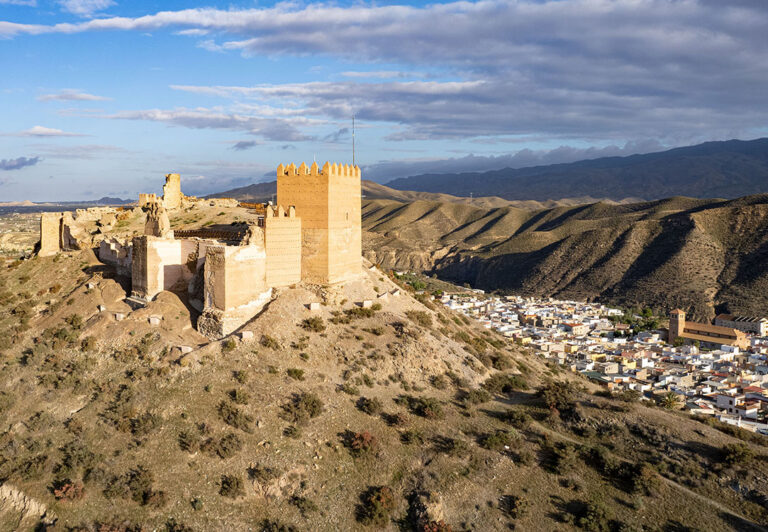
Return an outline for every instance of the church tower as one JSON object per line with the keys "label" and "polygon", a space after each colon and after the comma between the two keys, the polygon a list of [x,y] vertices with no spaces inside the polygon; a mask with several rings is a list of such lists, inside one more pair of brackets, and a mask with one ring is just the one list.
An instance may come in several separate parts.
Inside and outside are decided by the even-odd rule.
{"label": "church tower", "polygon": [[674,309],[670,314],[668,341],[671,344],[684,332],[686,319],[685,312],[679,309]]}

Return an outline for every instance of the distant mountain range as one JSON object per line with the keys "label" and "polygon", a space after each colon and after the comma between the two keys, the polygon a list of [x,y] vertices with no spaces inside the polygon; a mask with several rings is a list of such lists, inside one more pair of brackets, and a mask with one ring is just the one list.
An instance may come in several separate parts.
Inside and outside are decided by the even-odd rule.
{"label": "distant mountain range", "polygon": [[[368,200],[385,199],[405,202],[422,201],[460,203],[484,208],[505,207],[514,207],[527,210],[535,210],[560,206],[576,205],[597,202],[601,199],[589,196],[574,198],[564,198],[557,200],[538,201],[532,200],[512,201],[493,196],[485,197],[460,197],[447,194],[398,190],[367,180],[362,180],[362,192],[364,201]],[[276,193],[276,180],[272,182],[253,184],[205,196],[205,198],[231,198],[248,202],[265,202],[272,201]],[[617,203],[609,199],[603,198],[606,202]],[[623,200],[624,204],[630,200]]]}
{"label": "distant mountain range", "polygon": [[449,194],[456,196],[495,196],[509,200],[529,200],[542,201],[589,196],[622,200],[629,197],[650,200],[676,196],[708,198],[734,198],[768,191],[768,138],[747,141],[732,140],[706,143],[654,153],[621,157],[611,157],[561,164],[473,173],[449,174],[428,174],[396,179],[387,183],[389,187],[400,190]]}

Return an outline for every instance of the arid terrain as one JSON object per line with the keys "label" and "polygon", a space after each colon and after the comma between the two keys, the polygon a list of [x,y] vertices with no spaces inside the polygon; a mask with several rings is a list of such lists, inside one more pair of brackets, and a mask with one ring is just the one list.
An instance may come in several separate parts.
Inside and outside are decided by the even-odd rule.
{"label": "arid terrain", "polygon": [[[164,292],[147,307],[134,311],[125,302],[127,283],[86,250],[24,260],[5,259],[0,270],[0,529],[70,530],[351,530],[356,529],[421,530],[758,530],[767,523],[768,453],[760,437],[732,428],[700,422],[681,412],[638,402],[636,396],[608,396],[582,378],[545,364],[531,352],[397,284],[387,271],[367,266],[361,279],[336,286],[299,285],[279,291],[263,312],[231,337],[211,343],[192,328],[196,317],[181,293]],[[229,209],[203,207],[175,216],[174,225],[212,225],[235,216]],[[127,218],[114,227],[119,234],[131,234],[142,220]],[[357,305],[365,298],[377,302],[369,309]],[[321,302],[320,311],[309,311],[309,302]],[[149,316],[163,317],[158,325],[150,325]]]}
{"label": "arid terrain", "polygon": [[587,300],[593,298],[628,306],[652,306],[664,312],[678,306],[705,320],[722,311],[752,315],[764,315],[768,307],[768,197],[764,194],[729,200],[707,200],[679,197],[658,201],[617,205],[603,202],[574,206],[564,206],[530,211],[513,207],[487,208],[444,202],[376,200],[365,202],[363,212],[365,256],[382,267],[426,272],[460,283],[469,283],[474,287],[523,295],[550,296]]}

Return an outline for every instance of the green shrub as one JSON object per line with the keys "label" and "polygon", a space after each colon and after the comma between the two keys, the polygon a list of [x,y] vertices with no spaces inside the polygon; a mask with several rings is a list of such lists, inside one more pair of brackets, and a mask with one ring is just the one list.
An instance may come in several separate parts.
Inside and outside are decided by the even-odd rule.
{"label": "green shrub", "polygon": [[295,439],[299,439],[302,434],[301,428],[295,425],[290,425],[284,429],[283,434],[284,436]]}
{"label": "green shrub", "polygon": [[417,311],[411,310],[406,312],[406,316],[414,322],[423,327],[427,327],[428,328],[432,326],[432,317],[428,312],[424,311]]}
{"label": "green shrub", "polygon": [[229,433],[220,439],[216,448],[216,453],[220,458],[225,459],[232,457],[242,449],[243,443],[241,439],[235,433]]}
{"label": "green shrub", "polygon": [[523,496],[511,496],[503,496],[500,504],[501,510],[513,519],[518,519],[527,514],[531,505],[529,500]]}
{"label": "green shrub", "polygon": [[502,414],[502,419],[514,427],[520,430],[525,430],[529,428],[533,420],[530,415],[524,412],[519,411],[511,409]]}
{"label": "green shrub", "polygon": [[443,375],[436,375],[431,377],[430,382],[433,387],[439,390],[443,390],[446,389],[449,383],[448,379]]}
{"label": "green shrub", "polygon": [[357,509],[357,520],[364,525],[382,528],[388,525],[390,518],[390,513],[395,507],[395,498],[392,489],[386,486],[369,487],[360,497],[360,504]]}
{"label": "green shrub", "polygon": [[410,445],[411,444],[422,444],[424,441],[424,437],[420,430],[415,429],[411,429],[413,430],[408,430],[402,433],[400,438],[402,443]]}
{"label": "green shrub", "polygon": [[306,497],[300,496],[291,496],[290,503],[294,505],[298,509],[302,516],[302,517],[307,518],[307,515],[318,511],[317,505],[310,499]]}
{"label": "green shrub", "polygon": [[722,460],[724,463],[730,466],[748,464],[754,457],[754,452],[746,444],[740,443],[733,444],[727,444],[723,447],[721,452]]}
{"label": "green shrub", "polygon": [[461,399],[465,404],[470,405],[474,405],[481,404],[487,402],[491,400],[491,396],[486,390],[482,389],[471,389],[471,390],[464,392]]}
{"label": "green shrub", "polygon": [[81,351],[85,352],[92,351],[96,349],[96,339],[92,336],[88,336],[81,341]]}
{"label": "green shrub", "polygon": [[344,442],[353,456],[358,457],[374,454],[378,449],[378,439],[368,431],[353,433],[348,431],[344,437]]}
{"label": "green shrub", "polygon": [[236,475],[222,475],[220,483],[220,489],[219,491],[220,495],[231,498],[237,498],[245,495],[242,479]]}
{"label": "green shrub", "polygon": [[379,399],[375,398],[371,398],[361,397],[357,403],[357,408],[362,411],[370,415],[374,415],[378,414],[382,411],[383,405]]}
{"label": "green shrub", "polygon": [[577,397],[578,392],[573,384],[569,382],[552,382],[539,389],[538,396],[542,398],[546,406],[551,410],[562,412],[572,410]]}
{"label": "green shrub", "polygon": [[221,343],[221,349],[222,353],[228,353],[235,350],[237,346],[237,342],[234,338],[230,338]]}
{"label": "green shrub", "polygon": [[278,341],[274,338],[268,335],[263,335],[260,342],[262,346],[271,349],[276,350],[280,349],[280,345]]}
{"label": "green shrub", "polygon": [[200,446],[200,439],[199,435],[193,432],[189,431],[183,431],[179,432],[178,441],[180,449],[189,453],[196,453]]}
{"label": "green shrub", "polygon": [[502,393],[507,394],[520,390],[528,390],[528,385],[524,378],[518,375],[499,373],[497,373],[487,379],[482,385],[484,389],[493,394],[498,394]]}
{"label": "green shrub", "polygon": [[233,402],[237,404],[243,405],[247,405],[250,399],[249,394],[241,389],[233,389],[228,392],[228,395]]}
{"label": "green shrub", "polygon": [[294,395],[291,401],[283,405],[283,417],[289,421],[298,424],[305,424],[312,418],[319,416],[323,410],[323,403],[313,392]]}
{"label": "green shrub", "polygon": [[429,419],[443,419],[444,413],[440,401],[434,398],[426,397],[422,397],[418,398],[409,398],[409,407],[413,413],[422,417]]}
{"label": "green shrub", "polygon": [[318,316],[314,316],[306,319],[301,322],[301,327],[306,330],[319,333],[325,331],[326,326],[322,318]]}
{"label": "green shrub", "polygon": [[348,381],[341,386],[341,391],[350,395],[359,395],[360,391],[359,390],[355,385]]}
{"label": "green shrub", "polygon": [[223,400],[218,406],[218,411],[219,415],[224,422],[247,433],[252,433],[252,426],[253,418],[229,402]]}
{"label": "green shrub", "polygon": [[305,380],[304,371],[303,369],[293,368],[289,368],[286,372],[288,376],[292,378],[293,379],[300,381],[304,381]]}
{"label": "green shrub", "polygon": [[487,449],[492,450],[500,451],[509,446],[515,441],[516,435],[507,431],[498,430],[495,432],[484,435],[481,439],[481,446]]}
{"label": "green shrub", "polygon": [[610,529],[610,521],[607,516],[606,510],[603,505],[596,502],[591,502],[586,505],[584,509],[576,518],[575,523],[581,529],[591,532],[608,532]]}

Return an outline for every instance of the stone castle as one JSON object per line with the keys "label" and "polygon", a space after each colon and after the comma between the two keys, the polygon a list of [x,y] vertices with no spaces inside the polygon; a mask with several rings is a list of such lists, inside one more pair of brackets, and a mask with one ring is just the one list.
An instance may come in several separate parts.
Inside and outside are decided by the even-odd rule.
{"label": "stone castle", "polygon": [[83,229],[76,220],[97,217],[120,218],[120,212],[115,209],[89,209],[73,217],[68,213],[44,214],[41,218],[41,256],[60,251],[98,245],[100,261],[115,266],[117,273],[131,278],[131,293],[128,301],[135,305],[145,305],[164,290],[186,290],[190,304],[200,312],[197,329],[208,337],[217,338],[230,334],[255,316],[272,296],[274,289],[302,283],[331,284],[353,279],[362,273],[361,232],[361,175],[359,167],[327,163],[321,168],[314,162],[310,167],[303,163],[277,166],[277,205],[261,205],[257,222],[240,232],[205,230],[172,231],[167,213],[202,202],[218,205],[237,206],[234,200],[200,200],[182,195],[179,174],[167,174],[162,198],[152,194],[140,194],[137,208],[146,214],[144,234],[126,242],[104,237],[85,241],[70,237],[71,232]]}

